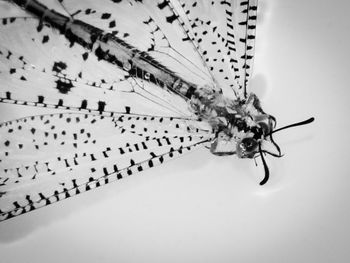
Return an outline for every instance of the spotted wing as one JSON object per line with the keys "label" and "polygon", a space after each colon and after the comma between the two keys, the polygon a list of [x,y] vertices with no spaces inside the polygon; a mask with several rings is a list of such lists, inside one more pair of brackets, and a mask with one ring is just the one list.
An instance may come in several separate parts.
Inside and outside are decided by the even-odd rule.
{"label": "spotted wing", "polygon": [[257,19],[257,10],[258,0],[251,0],[247,1],[238,1],[234,16],[235,20],[236,30],[237,37],[235,42],[237,43],[237,50],[238,68],[240,73],[239,84],[242,88],[244,93],[244,97],[246,97],[248,92],[248,86],[250,77],[251,78],[253,67],[254,52],[255,40],[256,27]]}
{"label": "spotted wing", "polygon": [[[46,1],[44,6],[34,0],[26,1],[26,6],[31,5],[53,10],[58,16],[47,23],[46,12],[32,14],[15,8],[7,2],[2,2],[2,40],[1,58],[3,83],[0,97],[3,102],[49,107],[70,108],[103,112],[140,112],[146,110],[139,105],[150,105],[159,113],[161,107],[170,110],[172,115],[176,113],[191,116],[189,112],[179,112],[171,102],[174,98],[159,88],[163,82],[157,80],[151,72],[146,72],[132,63],[140,58],[164,72],[168,71],[171,77],[166,86],[171,89],[179,84],[179,80],[188,80],[194,90],[202,86],[221,92],[232,98],[242,97],[242,93],[246,95],[246,86],[251,73],[255,34],[257,0],[243,1],[185,1],[178,0],[166,1],[103,1],[103,3],[94,1]],[[133,51],[131,55],[123,60],[119,49],[114,46],[115,42],[125,43],[126,48]],[[38,86],[45,81],[48,86],[43,90],[28,93],[28,86]],[[64,28],[57,26],[59,19],[67,19],[64,23]],[[137,101],[131,108],[126,101]],[[84,22],[84,30],[75,25]],[[88,92],[93,94],[89,99],[83,96]],[[74,24],[67,31],[67,24]],[[105,57],[114,59],[113,63]],[[149,103],[142,103],[145,98]],[[118,50],[113,54],[113,48]],[[72,103],[69,98],[75,98]],[[115,41],[106,41],[110,38]]]}
{"label": "spotted wing", "polygon": [[193,32],[194,38],[194,42],[203,47],[199,50],[209,67],[211,72],[221,87],[231,87],[237,97],[244,98],[246,97],[248,81],[251,75],[254,52],[255,31],[257,15],[257,0],[239,0],[227,1],[229,0],[206,1],[190,0],[192,1],[179,0],[179,6],[181,6],[184,21]]}
{"label": "spotted wing", "polygon": [[[121,115],[114,117],[94,116],[90,114],[72,113],[61,113],[28,117],[0,124],[0,143],[2,150],[0,154],[0,221],[40,208],[90,190],[155,166],[189,151],[210,140],[211,133],[205,129],[205,124],[192,121],[160,117],[131,117],[127,115]],[[195,126],[203,126],[203,129],[196,129]]]}
{"label": "spotted wing", "polygon": [[[26,4],[44,9],[41,16],[27,12],[8,2],[2,2],[2,24],[0,28],[0,75],[1,79],[0,98],[2,102],[46,107],[50,107],[100,113],[109,116],[115,113],[128,113],[196,118],[189,110],[186,102],[197,87],[206,86],[215,89],[210,76],[203,68],[203,62],[190,42],[176,40],[184,38],[184,33],[180,25],[171,32],[172,23],[168,22],[167,11],[149,0],[146,4],[124,2],[120,3],[87,1],[48,1],[45,6],[34,0]],[[50,9],[57,10],[50,19],[46,18]],[[169,37],[164,32],[170,31]],[[119,27],[124,33],[118,32]],[[157,14],[151,11],[158,10]],[[117,21],[112,20],[116,16]],[[112,11],[113,15],[106,10]]]}
{"label": "spotted wing", "polygon": [[[211,1],[185,0],[133,1],[110,1],[102,5],[98,2],[91,0],[80,3],[70,0],[63,0],[63,6],[77,19],[93,25],[98,25],[104,30],[115,34],[125,41],[134,45],[140,50],[145,51],[164,63],[175,72],[186,79],[190,79],[201,86],[205,85],[224,93],[224,95],[232,99],[243,98],[245,87],[251,71],[253,52],[257,5],[257,0],[243,0],[225,1],[217,0]],[[136,25],[136,21],[130,19],[130,12],[143,21],[142,25]]]}
{"label": "spotted wing", "polygon": [[[39,18],[8,2],[1,2],[2,23],[0,27],[0,100],[7,103],[64,109],[81,113],[64,113],[27,117],[13,121],[2,123],[0,127],[0,220],[4,220],[75,195],[163,162],[204,143],[211,138],[211,131],[207,124],[194,120],[198,117],[189,110],[186,96],[176,92],[171,83],[175,78],[186,81],[181,72],[186,72],[193,67],[193,71],[200,72],[194,63],[183,56],[175,59],[169,52],[169,46],[162,51],[154,51],[154,57],[150,56],[135,39],[132,45],[114,36],[117,32],[106,32],[101,25],[91,25],[95,30],[84,30],[84,28],[74,27],[83,38],[84,32],[92,33],[96,31],[106,36],[102,39],[95,39],[95,47],[90,47],[78,39],[73,39],[52,24],[56,21],[47,22],[43,17]],[[47,1],[50,7],[71,17],[69,21],[80,24],[73,16],[78,15],[69,12],[70,8],[53,1]],[[154,27],[156,23],[139,20],[147,28],[145,37],[153,35],[149,26]],[[141,68],[141,60],[150,68],[154,70],[147,75]],[[158,81],[154,76],[160,72],[168,83]],[[135,61],[122,60],[127,54],[135,56]],[[113,44],[121,44],[126,49],[124,53]],[[198,82],[207,83],[198,72]],[[37,1],[26,1],[28,5],[38,5]],[[87,38],[91,38],[92,34],[87,34]]]}
{"label": "spotted wing", "polygon": [[[35,0],[27,1],[14,1],[22,4],[55,10],[55,19],[45,18],[46,11],[39,16],[27,12],[8,2],[1,2],[2,24],[0,28],[0,101],[11,103],[71,110],[87,113],[72,113],[24,118],[16,121],[3,123],[0,128],[1,144],[0,219],[0,221],[75,195],[147,168],[210,140],[212,136],[210,128],[196,120],[197,116],[188,109],[188,101],[195,90],[199,87],[223,93],[236,99],[241,89],[234,65],[241,62],[236,53],[223,53],[221,48],[227,48],[229,31],[222,30],[223,20],[218,21],[220,36],[214,32],[215,27],[207,24],[212,15],[195,11],[195,4],[191,6],[192,14],[188,13],[188,8],[179,1],[94,1],[45,1],[45,7]],[[215,40],[226,41],[225,45],[216,43],[208,47]],[[218,9],[228,4],[215,2]],[[214,12],[216,18],[221,17],[219,13]],[[168,124],[163,126],[164,119],[168,120]],[[205,32],[212,30],[215,34]]]}

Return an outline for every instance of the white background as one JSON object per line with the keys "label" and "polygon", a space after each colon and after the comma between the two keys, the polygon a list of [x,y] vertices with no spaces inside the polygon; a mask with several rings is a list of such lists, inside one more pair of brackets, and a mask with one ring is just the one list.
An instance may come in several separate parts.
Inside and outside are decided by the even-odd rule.
{"label": "white background", "polygon": [[[265,111],[275,116],[280,126],[314,116],[317,120],[311,125],[283,131],[275,136],[286,156],[280,159],[270,158],[271,180],[263,188],[257,184],[263,175],[263,167],[256,167],[252,160],[239,160],[234,157],[215,157],[203,149],[161,166],[94,191],[8,221],[0,223],[0,262],[224,262],[349,262],[350,210],[349,128],[350,32],[349,1],[309,0],[281,1],[261,0],[259,8],[260,15],[259,19],[253,88],[262,100]],[[17,114],[18,108],[2,108],[1,119]]]}

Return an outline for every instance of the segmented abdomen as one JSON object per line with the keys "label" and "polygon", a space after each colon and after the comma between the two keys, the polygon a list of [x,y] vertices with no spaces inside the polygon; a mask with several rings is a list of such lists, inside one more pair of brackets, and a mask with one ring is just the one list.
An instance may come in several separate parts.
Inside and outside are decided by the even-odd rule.
{"label": "segmented abdomen", "polygon": [[[40,19],[40,25],[36,28],[39,32],[42,28],[42,23],[46,23],[55,28],[69,40],[71,46],[75,45],[76,43],[93,52],[99,60],[104,60],[121,68],[129,73],[130,77],[137,77],[153,83],[162,88],[170,90],[179,95],[185,98],[190,99],[196,89],[196,85],[182,79],[169,69],[154,59],[147,52],[142,52],[119,38],[113,34],[107,33],[100,29],[79,20],[72,19],[53,10],[48,9],[46,6],[34,0],[12,0],[17,4]],[[83,58],[88,56],[88,52],[81,54]]]}

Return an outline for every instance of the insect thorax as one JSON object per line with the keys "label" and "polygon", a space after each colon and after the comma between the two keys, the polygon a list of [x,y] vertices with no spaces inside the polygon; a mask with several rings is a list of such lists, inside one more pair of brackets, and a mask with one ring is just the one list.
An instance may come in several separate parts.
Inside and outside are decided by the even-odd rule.
{"label": "insect thorax", "polygon": [[[231,155],[236,153],[241,158],[252,158],[256,152],[258,142],[264,139],[264,134],[268,134],[272,129],[272,117],[264,112],[261,107],[258,97],[254,93],[249,94],[248,98],[244,100],[239,99],[235,100],[228,99],[218,92],[209,92],[208,89],[198,91],[191,99],[191,107],[202,119],[207,121],[212,127],[216,135],[211,144],[211,152],[216,155]],[[253,147],[250,149],[244,149],[242,142],[249,143],[245,148]]]}

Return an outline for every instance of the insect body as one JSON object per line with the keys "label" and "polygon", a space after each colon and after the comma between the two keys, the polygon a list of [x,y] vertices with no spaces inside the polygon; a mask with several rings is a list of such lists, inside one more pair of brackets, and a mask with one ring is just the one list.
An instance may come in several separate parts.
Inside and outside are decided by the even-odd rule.
{"label": "insect body", "polygon": [[211,152],[218,155],[228,155],[236,153],[239,158],[252,158],[256,153],[258,142],[264,139],[267,134],[272,131],[273,117],[263,112],[260,106],[260,103],[256,95],[251,94],[246,101],[236,101],[225,99],[223,96],[210,94],[201,95],[195,96],[194,101],[197,101],[197,106],[195,103],[194,107],[200,117],[207,120],[211,125],[216,134],[216,138],[212,141]]}
{"label": "insect body", "polygon": [[[104,60],[115,65],[128,70],[131,76],[147,79],[155,83],[160,87],[166,88],[190,101],[190,106],[195,114],[197,116],[211,124],[213,130],[218,134],[217,138],[213,141],[211,149],[212,153],[222,155],[237,153],[240,158],[253,157],[257,151],[257,141],[263,139],[265,135],[272,131],[272,122],[270,116],[264,113],[261,108],[258,98],[253,94],[245,101],[228,99],[213,89],[202,89],[194,84],[185,81],[162,65],[156,62],[146,54],[138,55],[142,53],[134,47],[129,45],[117,37],[90,25],[80,21],[70,20],[68,17],[50,10],[45,6],[35,1],[16,0],[15,3],[33,12],[47,23],[62,32],[71,43],[77,42],[84,47],[90,49],[100,60]],[[70,86],[61,82],[57,82],[57,89],[62,90]],[[219,149],[223,143],[231,145],[231,149]],[[263,131],[261,125],[266,129]],[[248,146],[248,142],[253,145]]]}
{"label": "insect body", "polygon": [[[210,151],[216,155],[236,155],[240,158],[250,158],[261,157],[265,168],[265,177],[261,184],[267,183],[269,173],[263,155],[282,156],[279,147],[273,140],[272,134],[280,129],[274,130],[276,122],[274,117],[264,112],[256,95],[247,91],[248,81],[251,75],[254,49],[257,0],[215,1],[150,0],[138,1],[76,1],[70,0],[50,1],[44,4],[36,0],[14,0],[0,2],[1,24],[0,29],[0,102],[13,104],[58,109],[58,113],[26,117],[0,124],[0,221],[25,213],[120,179],[154,166],[203,145],[210,145]],[[276,146],[276,154],[267,151],[262,148],[268,142]],[[312,119],[286,127],[310,123]]]}

